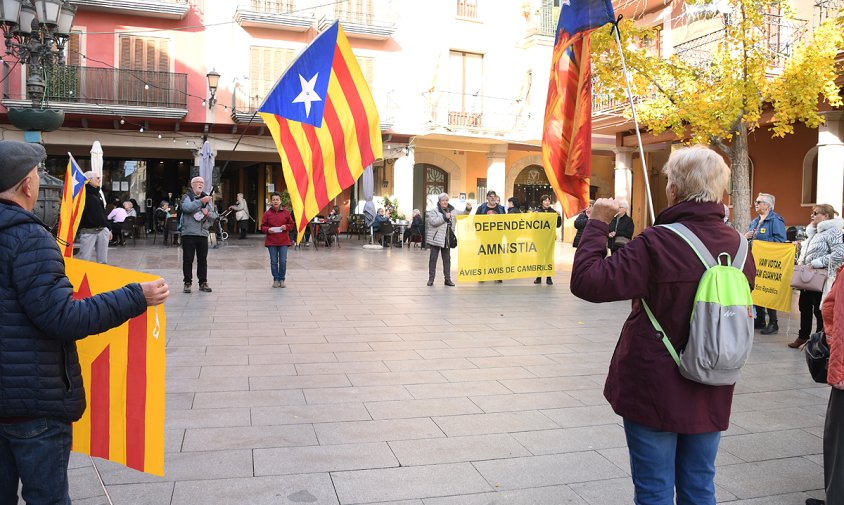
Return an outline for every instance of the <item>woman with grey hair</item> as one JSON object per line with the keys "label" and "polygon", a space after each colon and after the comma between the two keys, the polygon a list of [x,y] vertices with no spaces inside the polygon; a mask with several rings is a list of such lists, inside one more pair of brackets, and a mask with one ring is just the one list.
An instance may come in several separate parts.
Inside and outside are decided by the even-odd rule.
{"label": "woman with grey hair", "polygon": [[444,280],[445,286],[454,286],[450,276],[450,248],[448,243],[449,231],[456,230],[456,214],[453,206],[449,204],[449,195],[445,193],[440,193],[437,206],[426,213],[427,228],[426,233],[426,243],[430,250],[429,263],[429,275],[427,285],[432,286],[434,281],[438,256],[442,255]]}
{"label": "woman with grey hair", "polygon": [[420,242],[422,237],[424,228],[424,221],[419,210],[420,209],[413,209],[412,214],[412,219],[410,227],[404,231],[403,241],[409,243],[415,236]]}
{"label": "woman with grey hair", "polygon": [[[682,504],[715,505],[715,461],[721,434],[729,425],[734,385],[714,386],[693,381],[681,376],[677,365],[647,315],[642,300],[646,302],[675,349],[685,348],[690,331],[690,320],[698,285],[705,268],[693,249],[671,230],[657,225],[646,229],[637,238],[608,258],[606,248],[609,225],[621,205],[613,199],[600,199],[595,202],[575,255],[571,279],[571,290],[574,295],[591,302],[632,300],[632,310],[623,326],[609,366],[604,393],[615,413],[622,417],[628,448],[636,503],[659,504],[675,503]],[[656,224],[681,223],[694,233],[714,256],[724,252],[734,258],[744,238],[723,222],[724,210],[721,201],[729,183],[730,171],[719,154],[703,146],[679,149],[672,153],[664,170],[667,176],[666,194],[668,205],[656,218]],[[754,261],[749,252],[742,271],[751,287],[755,278]]]}
{"label": "woman with grey hair", "polygon": [[[774,211],[775,199],[773,195],[765,193],[759,193],[754,203],[758,216],[751,222],[745,235],[748,240],[756,240],[783,243],[787,241],[784,219]],[[776,310],[755,305],[755,319],[754,328],[762,329],[761,334],[766,335],[778,333],[778,319]],[[766,311],[768,318],[767,323],[765,317]]]}

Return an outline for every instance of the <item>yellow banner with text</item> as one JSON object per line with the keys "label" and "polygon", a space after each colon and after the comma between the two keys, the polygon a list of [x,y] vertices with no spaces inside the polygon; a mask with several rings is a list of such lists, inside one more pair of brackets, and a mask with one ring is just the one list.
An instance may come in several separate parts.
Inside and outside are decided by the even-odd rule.
{"label": "yellow banner with text", "polygon": [[458,216],[457,221],[458,251],[458,282],[469,282],[550,276],[554,275],[554,261],[555,231],[557,215],[553,213],[524,213],[505,215],[480,215]]}
{"label": "yellow banner with text", "polygon": [[792,290],[790,286],[794,266],[795,252],[795,246],[790,243],[775,243],[755,240],[752,244],[752,252],[754,257],[756,268],[755,289],[751,292],[754,304],[760,306],[788,312],[791,310]]}

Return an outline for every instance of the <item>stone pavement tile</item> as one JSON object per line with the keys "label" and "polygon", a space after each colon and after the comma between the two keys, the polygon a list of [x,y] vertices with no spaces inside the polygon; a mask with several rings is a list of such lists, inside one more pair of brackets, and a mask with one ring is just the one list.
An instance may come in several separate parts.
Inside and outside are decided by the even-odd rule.
{"label": "stone pavement tile", "polygon": [[802,430],[788,430],[775,432],[753,433],[742,435],[721,437],[720,447],[747,462],[752,462],[772,459],[819,454],[823,453],[823,439]]}
{"label": "stone pavement tile", "polygon": [[486,413],[498,412],[532,410],[560,408],[578,406],[582,406],[582,403],[563,392],[544,392],[542,393],[530,393],[512,394],[470,397],[470,399],[480,407]]}
{"label": "stone pavement tile", "polygon": [[213,428],[191,429],[186,430],[181,450],[182,452],[236,449],[270,448],[281,447],[319,445],[313,429],[310,425],[303,424],[301,425],[251,426],[225,428]]}
{"label": "stone pavement tile", "polygon": [[164,478],[144,473],[101,459],[97,464],[105,485],[207,479],[220,479],[238,477],[249,477],[253,476],[252,463],[252,450],[226,450],[220,451],[177,453],[170,453],[165,460],[165,473]]}
{"label": "stone pavement tile", "polygon": [[251,409],[253,426],[293,424],[305,424],[327,422],[358,421],[371,420],[371,416],[362,403],[352,403],[350,404],[333,404],[275,407],[257,407]]}
{"label": "stone pavement tile", "polygon": [[538,355],[525,355],[521,356],[511,356],[483,357],[467,358],[471,363],[478,367],[483,368],[512,367],[521,367],[545,365],[553,365],[556,363],[544,356]]}
{"label": "stone pavement tile", "polygon": [[187,347],[205,346],[244,346],[249,344],[248,337],[244,336],[236,337],[209,337],[181,336],[177,337],[173,336],[168,336],[167,346],[172,348],[188,346]]}
{"label": "stone pavement tile", "polygon": [[480,381],[476,382],[463,382],[440,384],[427,384],[409,385],[405,387],[411,394],[416,399],[444,398],[451,397],[478,397],[482,395],[501,395],[509,393],[509,390],[496,381]]}
{"label": "stone pavement tile", "polygon": [[626,447],[626,440],[623,428],[616,424],[577,428],[536,431],[531,431],[513,434],[513,437],[534,455],[575,452],[603,449],[617,447]]}
{"label": "stone pavement tile", "polygon": [[266,376],[283,376],[296,375],[296,370],[293,364],[269,364],[265,365],[249,365],[227,366],[203,366],[199,378],[224,377],[243,377]]}
{"label": "stone pavement tile", "polygon": [[561,365],[588,363],[594,364],[596,371],[607,370],[612,356],[612,349],[604,351],[593,350],[586,352],[580,352],[561,354],[556,354],[546,355],[546,357]]}
{"label": "stone pavement tile", "polygon": [[[285,344],[283,345],[264,345],[258,346],[254,345],[236,346],[208,346],[205,354],[209,356],[222,355],[241,355],[264,354],[281,354],[290,352],[291,346]],[[300,344],[303,345],[321,345],[319,344]]]}
{"label": "stone pavement tile", "polygon": [[[600,454],[620,468],[629,475],[630,471],[629,454],[626,443],[620,447],[597,450]],[[719,447],[715,462],[716,467],[744,463],[744,461]]]}
{"label": "stone pavement tile", "polygon": [[461,358],[482,357],[501,356],[498,352],[488,347],[480,347],[476,348],[442,349],[425,349],[417,350],[417,353],[426,360],[442,359]]}
{"label": "stone pavement tile", "polygon": [[212,409],[291,405],[302,405],[306,403],[302,391],[298,389],[285,389],[279,390],[245,391],[210,393],[197,393],[193,403],[193,409]]}
{"label": "stone pavement tile", "polygon": [[717,471],[715,480],[716,484],[741,499],[754,498],[780,494],[801,492],[815,490],[823,488],[823,467],[819,466],[804,458],[785,458],[772,460],[719,467]]}
{"label": "stone pavement tile", "polygon": [[476,405],[466,398],[445,398],[441,399],[403,400],[398,401],[366,402],[365,407],[374,419],[390,419],[439,416],[451,416],[465,414],[480,413],[481,411]]}
{"label": "stone pavement tile", "polygon": [[775,431],[804,428],[808,427],[823,426],[825,418],[826,406],[820,405],[816,407],[806,407],[759,411],[741,412],[733,414],[730,419],[731,425],[737,425],[752,432]]}
{"label": "stone pavement tile", "polygon": [[503,433],[553,429],[558,427],[549,418],[536,411],[524,411],[522,412],[509,412],[486,414],[452,415],[441,417],[432,418],[448,437],[460,436]]}
{"label": "stone pavement tile", "polygon": [[402,466],[412,466],[463,462],[529,456],[529,452],[512,437],[504,434],[439,438],[419,440],[405,440],[389,442],[390,447]]}
{"label": "stone pavement tile", "polygon": [[338,503],[329,474],[315,474],[243,478],[232,478],[209,481],[193,481],[177,482],[170,505],[230,505],[239,504],[260,505],[299,505],[303,504],[334,505]]}
{"label": "stone pavement tile", "polygon": [[[132,504],[130,505],[157,505],[170,504],[175,483],[173,482],[155,482],[157,483],[134,484],[112,485],[106,487],[114,505]],[[77,505],[77,501],[73,500],[74,505]]]}
{"label": "stone pavement tile", "polygon": [[327,343],[326,336],[314,334],[312,335],[278,336],[252,336],[248,337],[248,345],[284,345],[293,344],[316,343]]}
{"label": "stone pavement tile", "polygon": [[69,485],[69,491],[74,500],[98,497],[104,495],[102,487],[92,466],[73,469],[68,469],[67,474]]}
{"label": "stone pavement tile", "polygon": [[472,463],[479,473],[491,484],[498,489],[520,489],[592,481],[600,481],[625,476],[623,472],[595,451],[583,452],[485,461]]}
{"label": "stone pavement tile", "polygon": [[366,351],[351,352],[334,352],[338,362],[359,361],[378,361],[401,360],[418,360],[423,358],[417,351],[408,350],[402,351]]}
{"label": "stone pavement tile", "polygon": [[621,423],[621,418],[613,412],[611,408],[607,403],[603,405],[545,410],[541,411],[562,428],[599,425],[615,423]]}
{"label": "stone pavement tile", "polygon": [[603,394],[603,388],[596,388],[594,389],[579,389],[567,390],[566,393],[580,402],[584,405],[589,406],[598,406],[608,404]]}
{"label": "stone pavement tile", "polygon": [[579,389],[593,389],[597,387],[603,387],[603,382],[596,382],[591,377],[585,376],[579,377],[562,377],[540,378],[518,379],[508,379],[500,380],[500,383],[515,393],[543,392],[554,391],[564,391],[568,392]]}
{"label": "stone pavement tile", "polygon": [[430,418],[411,418],[409,419],[401,419],[313,424],[320,445],[359,443],[434,438],[446,436]]}
{"label": "stone pavement tile", "polygon": [[605,375],[607,370],[604,366],[593,363],[569,363],[562,365],[557,364],[551,365],[531,366],[525,368],[538,377],[561,377]]}
{"label": "stone pavement tile", "polygon": [[391,400],[407,400],[412,399],[411,394],[402,386],[396,385],[394,386],[374,386],[331,388],[307,389],[303,390],[306,400],[308,404],[344,403],[355,402],[386,401]]}
{"label": "stone pavement tile", "polygon": [[807,371],[796,374],[773,376],[747,377],[742,377],[736,384],[735,389],[735,393],[759,392],[807,388],[816,384]]}
{"label": "stone pavement tile", "polygon": [[383,342],[378,342],[370,341],[370,345],[373,350],[380,351],[410,350],[425,349],[437,349],[450,348],[443,340],[421,340],[419,341],[405,341]]}
{"label": "stone pavement tile", "polygon": [[201,370],[201,366],[167,366],[165,375],[166,379],[179,378],[183,378],[194,379],[199,378]]}
{"label": "stone pavement tile", "polygon": [[804,431],[822,439],[823,438],[824,426],[815,426],[813,427],[808,427],[804,429]]}
{"label": "stone pavement tile", "polygon": [[[107,498],[104,494],[100,496],[82,499],[75,499],[72,494],[70,495],[73,505],[110,505]],[[18,505],[24,505],[24,502],[22,500],[18,502]]]}
{"label": "stone pavement tile", "polygon": [[184,410],[192,408],[195,393],[166,393],[165,398],[165,411],[176,410]]}
{"label": "stone pavement tile", "polygon": [[382,442],[358,444],[335,444],[329,445],[260,449],[254,449],[253,454],[254,475],[259,476],[341,471],[397,467],[399,463],[387,443]]}
{"label": "stone pavement tile", "polygon": [[68,464],[68,469],[83,468],[91,468],[91,458],[86,454],[71,451]]}
{"label": "stone pavement tile", "polygon": [[310,363],[296,364],[295,368],[298,375],[316,375],[337,374],[389,372],[390,371],[384,363],[376,361],[370,361],[368,362],[354,362],[332,363]]}
{"label": "stone pavement tile", "polygon": [[165,447],[165,453],[174,452],[181,452],[185,429],[165,429],[164,435]]}
{"label": "stone pavement tile", "polygon": [[[794,375],[806,372],[806,365],[804,360],[799,360],[790,362],[756,363],[749,362],[742,368],[741,373],[742,378],[761,377],[768,377],[778,375]],[[752,352],[751,358],[754,356]]]}
{"label": "stone pavement tile", "polygon": [[307,353],[330,352],[334,353],[347,352],[363,352],[372,351],[372,349],[366,342],[340,342],[338,343],[304,344],[291,344],[290,349],[292,353]]}
{"label": "stone pavement tile", "polygon": [[294,364],[307,363],[330,363],[338,361],[333,353],[286,353],[283,354],[252,355],[248,356],[248,364],[275,364],[290,363]]}
{"label": "stone pavement tile", "polygon": [[767,496],[763,498],[758,498],[745,500],[725,501],[719,501],[719,503],[728,503],[731,505],[800,505],[804,504],[807,498],[824,499],[824,492],[816,492],[814,493],[792,493]]}
{"label": "stone pavement tile", "polygon": [[332,375],[287,376],[267,377],[253,377],[249,378],[250,389],[255,390],[299,389],[306,388],[331,387],[337,387],[350,386],[351,384],[345,374],[336,374]]}
{"label": "stone pavement tile", "polygon": [[471,362],[464,358],[446,358],[444,359],[417,359],[406,361],[385,361],[384,363],[392,372],[420,371],[437,370],[466,369],[476,368]]}
{"label": "stone pavement tile", "polygon": [[502,347],[492,347],[503,356],[536,355],[558,354],[562,353],[573,352],[571,348],[565,344],[555,344],[553,345],[518,346]]}
{"label": "stone pavement tile", "polygon": [[516,379],[525,378],[531,378],[535,376],[529,372],[525,368],[517,367],[503,367],[501,368],[484,368],[461,370],[445,370],[440,372],[451,382]]}
{"label": "stone pavement tile", "polygon": [[249,356],[245,355],[216,355],[206,356],[203,348],[203,354],[199,355],[183,355],[171,356],[169,352],[167,354],[167,366],[200,366],[227,365],[245,365],[250,363]]}
{"label": "stone pavement tile", "polygon": [[414,371],[412,372],[398,372],[347,374],[349,381],[355,386],[370,386],[412,384],[428,384],[449,382],[444,376],[436,371]]}
{"label": "stone pavement tile", "polygon": [[496,337],[482,336],[478,338],[455,338],[443,340],[452,348],[465,348],[488,347],[496,348],[499,347],[508,348],[512,346],[519,346],[519,342],[509,337]]}
{"label": "stone pavement tile", "polygon": [[455,496],[442,498],[430,498],[423,501],[424,505],[545,505],[588,505],[569,486],[548,486],[534,489],[518,490]]}
{"label": "stone pavement tile", "polygon": [[165,422],[165,428],[170,429],[202,428],[209,427],[249,426],[250,422],[250,411],[246,408],[217,408],[213,409],[204,409],[178,410],[166,413]]}
{"label": "stone pavement tile", "polygon": [[208,378],[198,378],[194,379],[182,378],[175,378],[167,379],[166,391],[171,393],[188,392],[212,392],[249,390],[249,383],[247,377],[225,377],[223,378],[212,377]]}
{"label": "stone pavement tile", "polygon": [[358,333],[359,332],[351,333],[338,334],[336,330],[332,329],[323,329],[327,343],[356,342],[358,343],[363,342],[368,343],[373,350],[394,350],[392,349],[378,349],[375,345],[382,345],[398,344],[402,343],[402,339],[395,333],[384,333],[380,332],[373,334],[372,332]]}
{"label": "stone pavement tile", "polygon": [[353,504],[459,495],[492,491],[491,487],[471,464],[467,463],[450,464],[342,472],[333,473],[332,478],[341,504]]}
{"label": "stone pavement tile", "polygon": [[765,392],[735,394],[733,397],[732,413],[759,410],[767,410],[806,406],[811,405],[817,405],[826,406],[827,400],[812,394],[806,391],[794,390],[785,390],[787,391]]}

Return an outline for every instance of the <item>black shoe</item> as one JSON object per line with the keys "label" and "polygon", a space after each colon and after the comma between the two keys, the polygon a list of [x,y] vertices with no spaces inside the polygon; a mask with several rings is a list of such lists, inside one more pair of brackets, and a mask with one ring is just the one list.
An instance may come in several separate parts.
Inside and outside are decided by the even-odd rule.
{"label": "black shoe", "polygon": [[826,502],[823,500],[811,498],[808,498],[805,502],[806,505],[825,505]]}
{"label": "black shoe", "polygon": [[450,279],[446,279],[444,282],[444,285],[447,286],[454,287],[455,285]]}
{"label": "black shoe", "polygon": [[547,277],[546,280],[546,284],[549,285],[553,285],[553,281],[551,277]]}
{"label": "black shoe", "polygon": [[427,286],[433,286],[433,281],[434,283],[433,279],[429,279],[427,283]]}
{"label": "black shoe", "polygon": [[768,335],[778,333],[778,325],[776,321],[772,322],[767,326],[763,329],[762,329],[760,333],[764,335]]}
{"label": "black shoe", "polygon": [[541,284],[541,277],[537,277],[534,281],[534,284]]}
{"label": "black shoe", "polygon": [[190,283],[185,283],[184,286],[183,292],[186,293],[191,293],[192,284]]}
{"label": "black shoe", "polygon": [[499,283],[503,283],[503,280],[497,280],[494,282]]}
{"label": "black shoe", "polygon": [[199,287],[199,291],[206,292],[212,292],[212,290],[209,286],[207,282],[202,282],[204,283],[200,283]]}
{"label": "black shoe", "polygon": [[754,329],[762,329],[766,327],[766,324],[764,319],[755,319],[754,324]]}

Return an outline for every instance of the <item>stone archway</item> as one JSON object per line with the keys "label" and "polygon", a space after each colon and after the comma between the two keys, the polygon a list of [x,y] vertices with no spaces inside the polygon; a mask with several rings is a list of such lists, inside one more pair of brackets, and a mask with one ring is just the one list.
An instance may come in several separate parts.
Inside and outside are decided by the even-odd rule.
{"label": "stone archway", "polygon": [[[445,172],[448,176],[448,191],[450,195],[460,191],[464,186],[465,174],[465,170],[461,169],[459,165],[451,159],[436,153],[424,151],[422,152],[416,151],[414,154],[414,168],[420,165],[431,165]],[[425,187],[414,187],[414,199],[420,194],[424,193]],[[426,199],[423,194],[423,201]]]}
{"label": "stone archway", "polygon": [[536,154],[522,157],[513,163],[507,170],[505,178],[505,190],[508,196],[513,194],[513,192],[515,181],[519,174],[526,168],[533,165],[543,166],[541,154]]}

